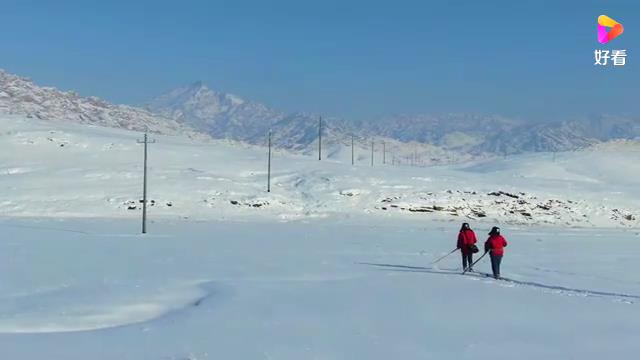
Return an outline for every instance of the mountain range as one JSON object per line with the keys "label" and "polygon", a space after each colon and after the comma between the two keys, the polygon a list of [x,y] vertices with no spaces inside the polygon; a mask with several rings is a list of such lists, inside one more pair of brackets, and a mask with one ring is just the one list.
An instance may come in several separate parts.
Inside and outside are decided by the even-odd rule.
{"label": "mountain range", "polygon": [[[347,141],[352,133],[360,139],[376,138],[380,141],[406,143],[429,144],[445,150],[477,155],[486,154],[509,154],[529,152],[567,151],[586,147],[596,143],[616,139],[634,139],[640,136],[640,118],[605,115],[598,115],[583,119],[537,122],[497,115],[485,115],[463,113],[437,114],[399,115],[364,121],[349,121],[337,118],[324,119],[325,141],[338,143]],[[279,146],[298,150],[315,149],[318,130],[318,115],[299,113],[286,113],[272,109],[262,104],[245,100],[237,96],[213,91],[200,82],[182,87],[160,96],[143,105],[146,109],[170,118],[209,134],[215,138],[229,138],[259,144],[264,143],[265,135],[271,128]]]}
{"label": "mountain range", "polygon": [[203,136],[173,119],[154,114],[141,108],[125,105],[116,105],[96,97],[83,97],[72,91],[62,91],[52,87],[37,86],[31,79],[10,74],[0,69],[0,113],[6,114],[21,115],[42,120],[63,121],[140,131],[147,131],[172,135],[180,134],[201,137]]}
{"label": "mountain range", "polygon": [[[277,146],[295,150],[303,150],[317,146],[319,116],[305,113],[286,113],[270,108],[263,104],[242,99],[235,95],[217,92],[210,89],[201,82],[197,82],[187,86],[178,88],[156,98],[142,105],[147,110],[175,120],[185,125],[210,135],[215,138],[222,138],[238,140],[254,144],[265,144],[269,130],[273,133],[273,140]],[[349,128],[342,119],[329,118],[324,121],[323,133],[326,143],[330,145],[346,138]]]}
{"label": "mountain range", "polygon": [[[74,122],[142,131],[146,129],[153,132],[236,140],[257,145],[265,145],[269,130],[272,134],[275,146],[305,153],[317,152],[319,115],[299,112],[288,113],[231,94],[213,91],[200,81],[172,90],[139,106],[116,105],[95,97],[83,97],[73,92],[38,86],[30,80],[0,70],[0,113],[18,114],[43,119]],[[456,160],[460,161],[473,157],[532,152],[564,151],[577,149],[614,139],[634,139],[640,137],[640,118],[629,116],[595,115],[588,118],[541,122],[536,122],[496,115],[486,115],[463,113],[437,114],[399,115],[367,120],[353,121],[332,117],[323,118],[323,144],[328,156],[337,156],[349,147],[353,135],[358,149],[367,149],[372,139],[376,144],[377,153],[381,143],[385,143],[398,159],[413,157],[414,163],[419,156],[424,164]]]}

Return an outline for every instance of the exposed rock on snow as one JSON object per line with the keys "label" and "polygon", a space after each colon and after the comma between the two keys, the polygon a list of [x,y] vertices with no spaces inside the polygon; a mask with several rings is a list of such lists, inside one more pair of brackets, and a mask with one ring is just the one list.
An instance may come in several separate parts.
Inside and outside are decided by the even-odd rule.
{"label": "exposed rock on snow", "polygon": [[[634,226],[636,218],[628,210],[612,209],[602,205],[593,210],[588,203],[581,201],[551,199],[541,200],[536,196],[521,192],[516,195],[501,190],[490,192],[486,195],[477,192],[446,190],[438,193],[411,194],[412,196],[398,196],[379,200],[386,205],[377,208],[383,210],[394,209],[417,213],[437,213],[441,215],[466,217],[471,219],[488,218],[501,222],[516,224],[556,224],[568,222],[575,226],[589,226],[593,225],[590,220],[593,211],[610,214],[610,219],[614,220],[623,226]],[[492,200],[491,197],[503,197],[499,200]]]}

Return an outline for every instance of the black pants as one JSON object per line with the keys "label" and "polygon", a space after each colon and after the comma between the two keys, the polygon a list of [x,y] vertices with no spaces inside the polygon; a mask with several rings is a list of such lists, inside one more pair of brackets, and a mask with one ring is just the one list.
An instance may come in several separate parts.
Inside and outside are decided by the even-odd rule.
{"label": "black pants", "polygon": [[501,261],[503,256],[501,255],[495,255],[492,253],[490,253],[491,262],[493,274],[495,278],[499,278],[500,276],[500,269]]}
{"label": "black pants", "polygon": [[462,259],[463,269],[467,269],[468,265],[470,267],[473,263],[473,254],[471,253],[462,253]]}

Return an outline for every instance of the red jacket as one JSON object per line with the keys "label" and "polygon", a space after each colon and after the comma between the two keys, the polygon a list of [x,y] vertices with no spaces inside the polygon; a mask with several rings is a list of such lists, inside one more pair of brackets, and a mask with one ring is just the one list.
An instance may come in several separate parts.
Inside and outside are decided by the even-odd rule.
{"label": "red jacket", "polygon": [[461,249],[461,252],[465,254],[472,253],[469,248],[469,246],[475,244],[477,240],[475,233],[470,229],[466,230],[460,230],[457,242],[457,247]]}
{"label": "red jacket", "polygon": [[490,235],[486,242],[485,243],[485,250],[491,250],[494,255],[504,255],[504,249],[507,245],[507,241],[506,240],[503,236],[499,235]]}

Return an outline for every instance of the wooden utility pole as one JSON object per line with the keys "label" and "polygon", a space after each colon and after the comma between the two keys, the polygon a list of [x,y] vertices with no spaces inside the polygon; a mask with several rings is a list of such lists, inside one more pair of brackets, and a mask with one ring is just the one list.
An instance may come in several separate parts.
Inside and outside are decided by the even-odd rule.
{"label": "wooden utility pole", "polygon": [[383,164],[386,164],[386,144],[383,140],[382,145],[383,143]]}
{"label": "wooden utility pole", "polygon": [[322,138],[322,118],[320,115],[319,119],[318,130],[318,156],[319,160],[321,160]]}
{"label": "wooden utility pole", "polygon": [[373,168],[374,164],[374,141],[372,138],[371,145],[371,165]]}
{"label": "wooden utility pole", "polygon": [[270,192],[270,185],[271,167],[271,151],[272,139],[272,135],[271,131],[269,131],[268,136],[268,171],[267,188],[267,192]]}
{"label": "wooden utility pole", "polygon": [[142,234],[146,234],[147,230],[146,229],[147,207],[147,170],[148,148],[148,144],[157,142],[154,140],[149,140],[147,132],[145,132],[143,140],[137,140],[138,143],[144,143],[144,149],[143,172],[143,196],[142,203],[143,207],[142,218]]}
{"label": "wooden utility pole", "polygon": [[351,135],[351,160],[353,166],[354,164],[354,135]]}

